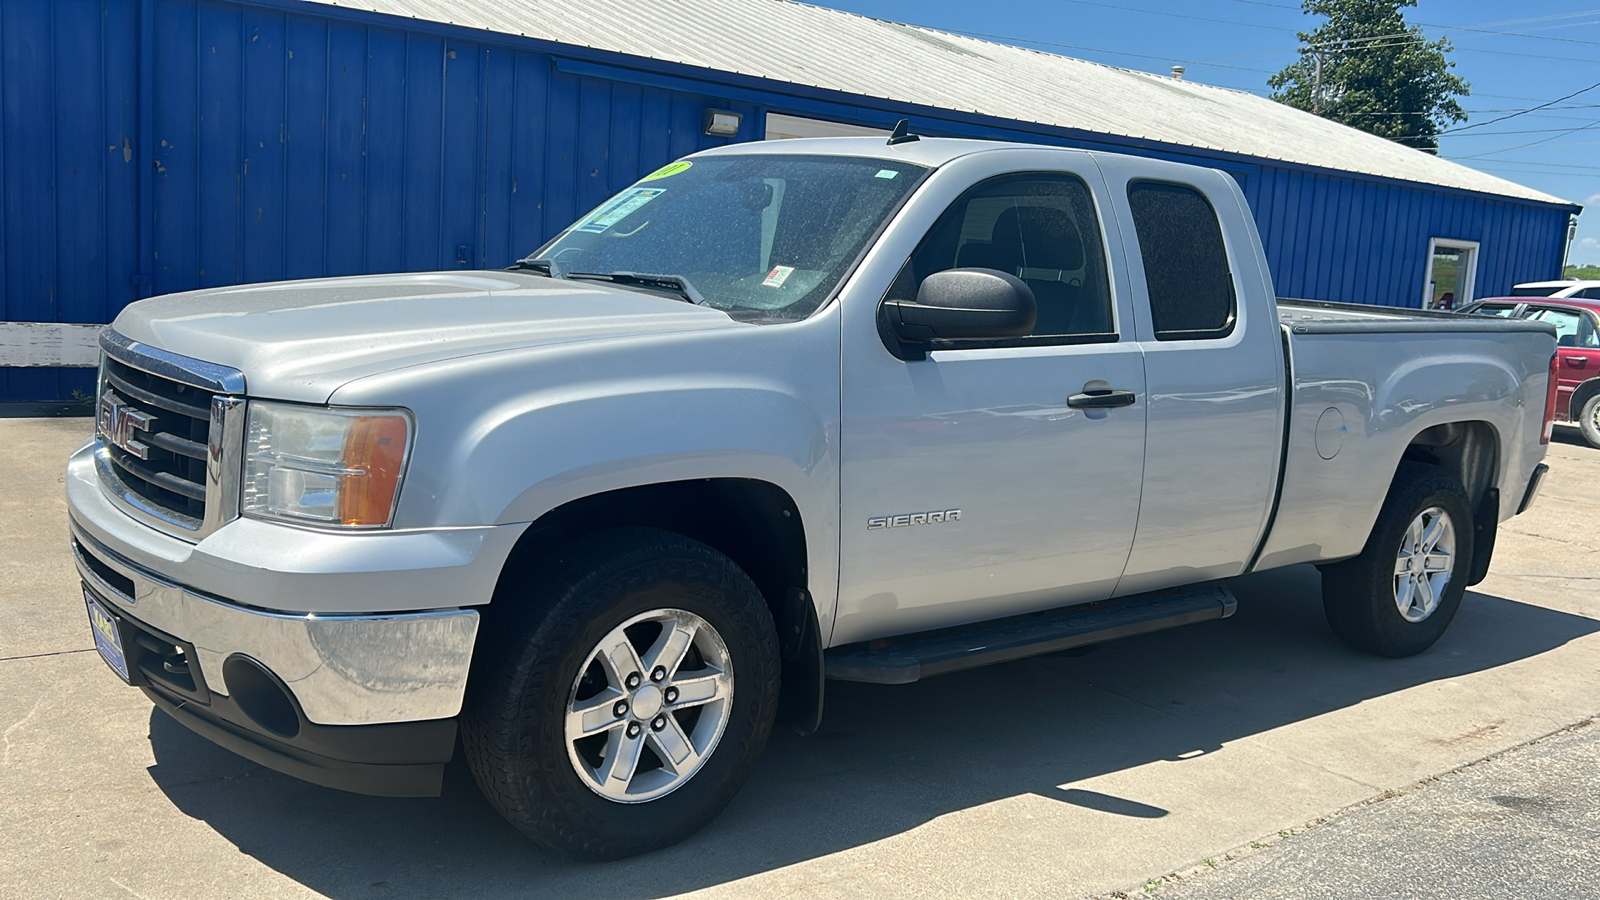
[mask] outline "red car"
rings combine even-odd
[[[1558,368],[1559,376],[1556,422],[1578,425],[1589,446],[1600,448],[1600,299],[1501,297],[1486,299],[1469,304],[1460,310],[1463,314],[1527,318],[1548,322],[1556,327],[1558,338]]]

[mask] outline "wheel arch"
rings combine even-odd
[[[1497,429],[1486,421],[1466,421],[1434,425],[1413,436],[1402,454],[1402,460],[1434,465],[1454,475],[1466,490],[1469,508],[1473,511],[1473,559],[1467,582],[1470,586],[1481,582],[1486,575],[1491,559],[1497,534],[1500,508],[1498,482],[1501,459],[1501,442]]]
[[[1583,407],[1591,398],[1600,393],[1600,375],[1580,383],[1574,389],[1569,400],[1567,418],[1569,422],[1577,423]]]
[[[766,602],[778,632],[783,664],[779,720],[805,734],[814,731],[820,722],[822,702],[822,637],[810,589],[810,567],[802,512],[789,492],[772,482],[746,478],[707,478],[655,483],[620,488],[571,500],[544,513],[523,532],[502,569],[494,595],[504,597],[519,579],[534,577],[541,559],[561,545],[604,530],[621,527],[653,527],[696,540],[724,554],[749,575]],[[494,603],[482,609],[487,629],[498,618]]]

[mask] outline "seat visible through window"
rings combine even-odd
[[[910,301],[926,276],[952,268],[990,268],[1019,278],[1032,290],[1039,310],[1032,337],[1113,334],[1109,289],[1094,210],[1087,187],[1076,177],[1063,174],[1030,174],[1001,177],[979,185],[953,204],[928,233],[889,294]]]

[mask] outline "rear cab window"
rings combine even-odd
[[[1158,341],[1214,340],[1232,334],[1237,317],[1237,297],[1220,223],[1212,204],[1193,186],[1167,182],[1135,181],[1128,186],[1128,199],[1141,254],[1154,333]]]

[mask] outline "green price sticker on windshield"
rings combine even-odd
[[[659,169],[644,177],[641,181],[649,181],[669,177],[678,174],[691,168],[692,163],[686,160],[671,163]]]

